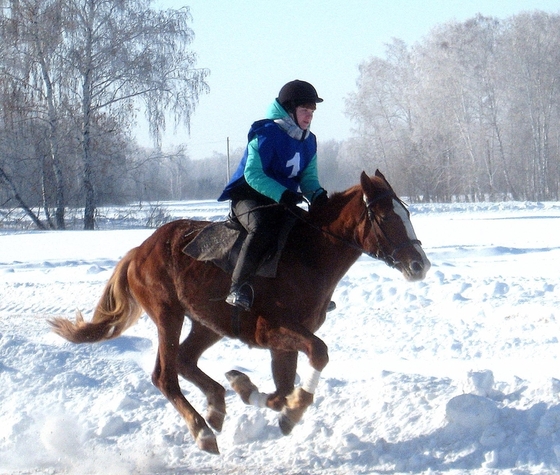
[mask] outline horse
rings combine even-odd
[[[331,298],[338,283],[362,253],[381,260],[398,271],[409,281],[423,280],[431,265],[415,234],[408,209],[378,169],[371,177],[362,171],[359,184],[342,192],[333,193],[326,203],[305,210],[288,235],[274,278],[256,277],[253,283],[254,301],[250,311],[236,309],[224,302],[230,285],[230,275],[214,264],[193,259],[182,251],[209,222],[184,219],[170,222],[160,227],[139,246],[130,251],[117,263],[89,322],[78,311],[75,322],[60,316],[49,321],[54,332],[73,343],[92,343],[116,338],[135,323],[145,311],[157,327],[158,348],[152,382],[170,402],[183,418],[199,449],[214,454],[220,454],[214,430],[220,432],[226,415],[225,388],[202,371],[197,363],[204,351],[225,337],[238,339],[249,346],[270,350],[272,375],[276,390],[270,394],[261,393],[245,374],[234,370],[225,375],[244,403],[279,411],[279,425],[283,434],[289,434],[312,403],[321,373],[329,359],[327,345],[314,334],[324,322]],[[198,387],[206,397],[207,407],[206,419],[202,417],[187,400],[180,389],[179,376]],[[298,352],[304,352],[310,365],[301,385],[295,387]],[[184,341],[179,342],[185,315],[191,320],[191,328]]]

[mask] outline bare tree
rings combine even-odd
[[[69,78],[66,85],[80,101],[80,114],[83,169],[83,183],[85,194],[84,229],[93,229],[96,203],[93,175],[95,157],[92,152],[92,123],[100,113],[118,116],[121,121],[130,122],[131,112],[138,100],[142,100],[146,109],[151,133],[157,141],[165,127],[165,112],[171,112],[177,120],[189,125],[191,115],[201,93],[206,92],[207,86],[204,80],[208,73],[205,69],[195,69],[196,55],[187,48],[193,38],[193,33],[188,24],[191,19],[189,9],[158,11],[150,8],[150,0],[65,0],[64,16],[75,19],[67,33],[67,55]]]
[[[58,48],[61,42],[62,25],[60,0],[20,0],[16,2],[10,2],[10,8],[3,8],[0,14],[0,22],[5,51],[0,72],[5,84],[22,91],[26,90],[25,99],[21,96],[19,101],[10,104],[13,113],[17,113],[21,121],[32,122],[42,122],[47,127],[36,126],[36,132],[45,130],[46,134],[45,141],[48,145],[48,163],[42,159],[42,182],[48,167],[52,169],[55,180],[56,227],[63,230],[65,205],[63,172],[59,152],[59,143],[60,105],[57,101],[58,96],[55,84],[59,84],[58,74],[62,73]],[[45,213],[50,224],[48,193],[43,193]]]
[[[361,65],[358,92],[349,98],[348,111],[358,124],[360,152],[365,159],[384,164],[390,173],[397,172],[391,180],[405,194],[436,200],[501,198],[507,196],[517,199],[556,199],[559,193],[560,175],[560,73],[560,15],[535,12],[521,14],[504,21],[478,15],[462,23],[452,22],[438,26],[422,41],[410,48],[397,41],[388,46],[386,58],[372,58]]]
[[[42,1],[35,4],[41,8],[33,9],[35,1],[31,4],[32,8],[29,10],[30,18],[25,23],[30,26],[29,35],[32,56],[36,59],[43,88],[37,88],[41,91],[46,108],[45,119],[48,125],[48,140],[49,156],[55,179],[56,225],[57,229],[65,229],[64,217],[65,207],[63,174],[59,151],[59,118],[61,106],[57,103],[55,87],[53,83],[61,79],[55,76],[63,71],[59,62],[60,58],[57,52],[61,41],[62,27],[60,12],[60,1],[56,0],[48,2]],[[48,208],[46,201],[44,208]]]
[[[121,152],[127,147],[113,148],[134,121],[139,108],[145,111],[155,143],[159,144],[167,114],[187,126],[200,94],[207,92],[206,77],[209,71],[195,68],[196,55],[188,48],[194,36],[189,26],[191,18],[187,8],[163,11],[151,8],[152,0],[17,0],[3,3],[0,18],[1,45],[0,50],[0,87],[4,93],[3,107],[6,145],[15,150],[16,139],[24,149],[30,141],[20,136],[22,130],[33,131],[34,160],[42,174],[39,193],[47,219],[50,223],[49,186],[54,181],[56,227],[64,229],[64,213],[69,186],[77,181],[72,175],[65,179],[63,171],[70,173],[75,170],[76,145],[81,149],[81,184],[85,201],[84,214],[84,228],[93,229],[95,222],[95,209],[100,196],[108,195],[98,187],[109,188],[107,181],[106,152],[112,148],[115,166],[124,158]],[[14,159],[13,163],[20,167],[24,165],[23,161]],[[5,176],[9,178],[10,167],[4,169]],[[27,122],[30,127],[21,128]]]

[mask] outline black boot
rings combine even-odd
[[[231,305],[241,308],[245,310],[249,310],[253,303],[254,296],[254,292],[252,286],[248,283],[244,283],[240,285],[232,285],[229,295],[226,298],[226,302]]]
[[[247,235],[243,243],[233,272],[230,293],[226,299],[227,303],[240,307],[247,310],[252,306],[254,298],[252,283],[259,267],[270,254],[276,251],[279,234],[286,220],[286,213],[283,207],[273,206],[276,202],[252,190],[246,197],[232,201],[232,211],[243,228],[247,231]]]
[[[254,293],[251,282],[261,263],[269,252],[271,245],[268,239],[261,236],[250,233],[245,240],[242,247],[234,270],[232,276],[232,283],[229,294],[226,298],[226,303],[248,310],[251,308],[254,298]]]

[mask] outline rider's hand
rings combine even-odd
[[[303,195],[299,193],[294,192],[288,189],[283,192],[280,200],[280,204],[282,204],[288,208],[295,208],[299,204],[303,202]]]
[[[325,205],[328,201],[329,199],[327,191],[325,189],[321,188],[318,192],[316,192],[312,200],[311,206],[321,206]]]

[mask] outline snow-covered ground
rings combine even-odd
[[[316,393],[316,401],[290,436],[282,437],[273,412],[244,405],[228,385],[224,373],[235,368],[247,373],[263,392],[272,390],[268,352],[247,348],[234,340],[223,340],[205,354],[200,366],[227,388],[228,415],[218,441],[222,455],[214,456],[198,450],[177,412],[149,381],[156,350],[155,325],[145,316],[121,338],[103,344],[72,345],[50,332],[45,320],[54,316],[71,316],[81,308],[87,319],[118,259],[153,232],[142,228],[116,230],[0,233],[0,474],[287,474],[552,474],[560,471],[560,204],[554,203],[411,205],[414,225],[433,266],[425,282],[407,283],[396,270],[363,256],[342,280],[334,296],[338,306],[318,333],[330,348],[330,360]],[[165,203],[169,214],[217,220],[228,212],[222,203]],[[204,399],[197,389],[183,382],[185,396],[204,414]]]

